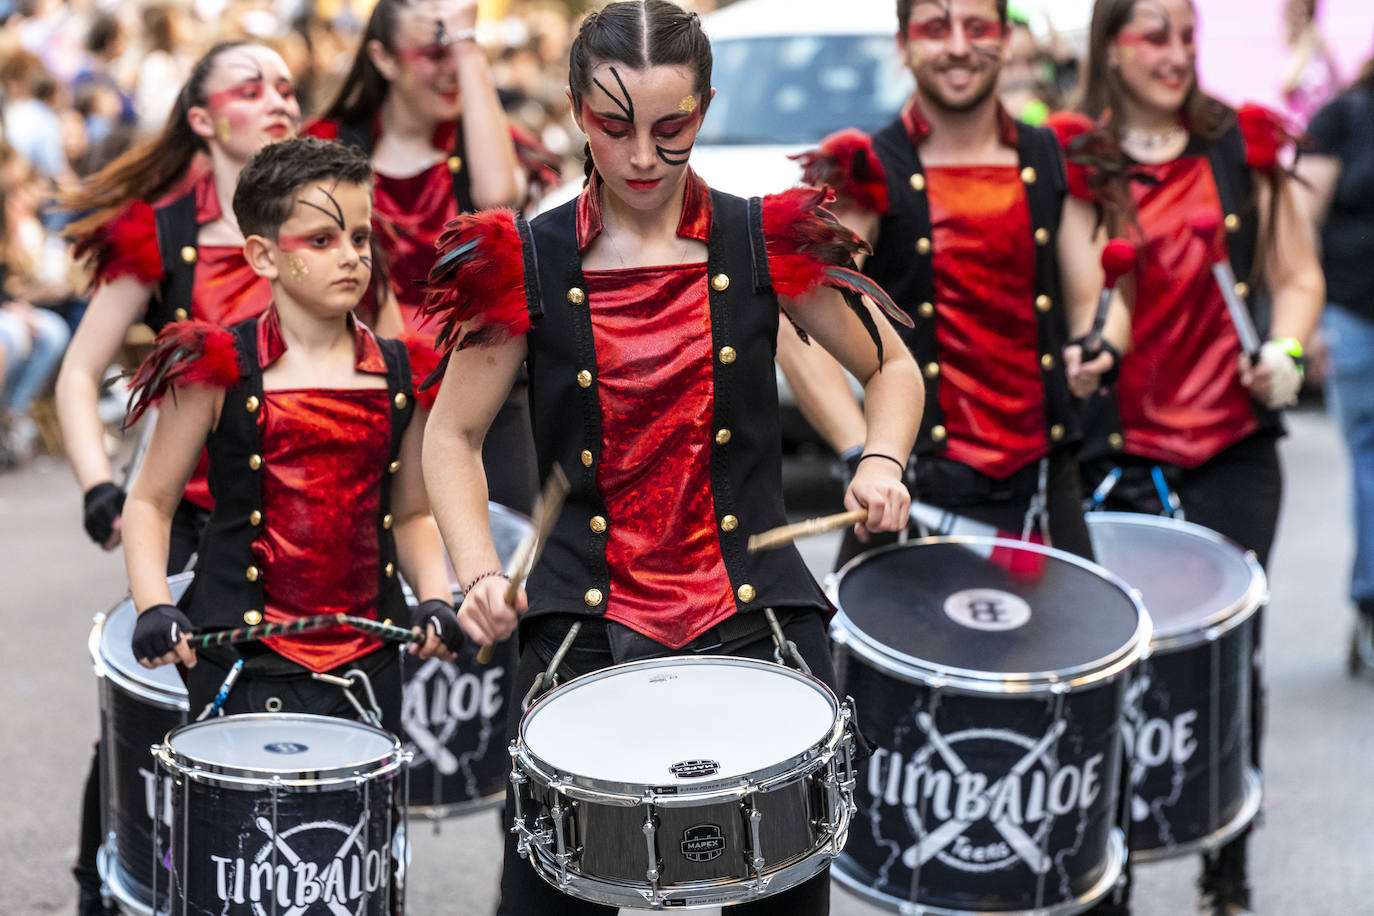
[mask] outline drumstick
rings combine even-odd
[[[1112,239],[1104,247],[1101,256],[1101,265],[1104,272],[1104,282],[1090,332],[1085,336],[1082,348],[1083,361],[1090,361],[1101,353],[1104,341],[1103,332],[1117,282],[1134,267],[1136,256],[1136,247],[1124,239]]]
[[[519,544],[508,565],[508,583],[505,593],[506,604],[514,608],[519,589],[528,577],[538,559],[544,545],[556,522],[570,487],[569,481],[561,466],[555,464],[535,505],[532,529]],[[478,649],[477,660],[479,664],[489,664],[494,656],[495,644],[487,644]]]
[[[750,552],[771,549],[791,543],[798,539],[815,535],[862,522],[868,518],[868,509],[857,509],[842,513],[812,519],[771,529],[749,537],[746,548]]]
[[[1243,352],[1248,356],[1252,364],[1257,358],[1262,343],[1248,309],[1237,290],[1237,283],[1230,261],[1224,255],[1212,263],[1212,270],[1229,315],[1239,338]],[[1206,210],[1200,210],[1191,217],[1190,224],[1193,232],[1209,246],[1216,238],[1222,223],[1216,214]]]
[[[371,633],[391,641],[404,642],[419,641],[419,637],[412,631],[381,622],[336,613],[311,616],[292,621],[263,623],[253,626],[193,635],[189,639],[190,648],[198,650],[217,646],[239,644],[271,638],[306,633],[337,626],[345,626]]]

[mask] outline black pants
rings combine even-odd
[[[508,831],[514,821],[509,794],[503,822],[507,830],[498,916],[614,916],[617,908],[584,902],[562,894],[537,875],[531,865],[519,857],[514,836]],[[560,615],[529,619],[522,630],[523,643],[520,664],[512,695],[515,699],[508,722],[508,738],[515,738],[521,717],[518,702],[527,693],[538,674],[544,670],[573,620]],[[757,901],[730,907],[731,916],[826,916],[829,912],[829,869],[791,890]],[[618,646],[626,644],[602,618],[585,619],[584,626],[560,671],[560,677],[573,677],[628,659]],[[817,612],[807,611],[794,615],[782,625],[787,638],[794,642],[814,675],[833,688],[835,683],[826,626]],[[764,629],[730,640],[706,653],[773,660],[774,643],[760,613],[755,615]],[[659,646],[658,656],[689,654]],[[614,655],[611,645],[613,638],[618,643]],[[632,637],[627,644],[639,644]]]
[[[1196,468],[1186,468],[1156,462],[1136,456],[1123,456],[1120,461],[1098,460],[1084,465],[1084,491],[1091,491],[1118,465],[1123,475],[1101,506],[1110,510],[1160,514],[1165,506],[1151,473],[1158,465],[1168,486],[1177,497],[1186,520],[1222,534],[1246,550],[1253,551],[1262,567],[1267,568],[1279,517],[1283,486],[1275,434],[1261,433],[1242,440]],[[1243,886],[1246,881],[1248,840],[1252,827],[1248,827],[1218,851],[1205,857],[1204,881],[1217,885]],[[1252,685],[1252,763],[1261,768],[1266,698],[1262,661],[1263,608],[1255,622]]]
[[[268,712],[307,713],[359,720],[360,716],[341,687],[314,679],[307,669],[261,646],[256,652],[245,653],[246,663],[222,707],[224,715]],[[395,735],[401,735],[401,669],[398,651],[394,646],[386,645],[368,655],[330,670],[327,674],[342,678],[355,669],[362,671],[370,681],[381,713],[382,726]],[[229,672],[237,653],[212,649],[198,653],[197,665],[184,671],[191,719],[195,718],[212,702]],[[365,709],[370,708],[367,697],[361,689],[355,687],[353,695]]]
[[[1019,538],[1023,530],[1027,511],[1038,488],[1039,462],[1034,462],[1003,479],[993,478],[957,461],[935,456],[917,459],[913,498],[1004,532],[1000,536]],[[1083,515],[1078,465],[1072,455],[1062,450],[1050,454],[1046,480],[1046,506],[1051,546],[1090,559],[1094,556]],[[898,541],[898,534],[871,535],[868,543],[860,542],[850,529],[844,536],[835,564],[836,570],[863,551]],[[909,530],[913,535],[920,533],[913,524]]]

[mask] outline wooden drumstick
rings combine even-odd
[[[554,525],[570,488],[570,483],[561,466],[555,464],[535,505],[533,528],[520,543],[512,556],[507,573],[508,583],[505,593],[505,602],[514,608],[519,590],[531,572]],[[479,664],[489,664],[494,656],[494,644],[481,646],[476,658]]]
[[[867,519],[869,514],[868,509],[857,509],[838,514],[811,519],[801,522],[771,529],[752,536],[748,539],[747,546],[749,552],[771,549],[791,543],[798,539],[857,524]]]

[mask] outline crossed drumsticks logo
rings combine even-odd
[[[256,858],[260,862],[266,859],[274,845],[286,861],[293,867],[302,865],[304,861],[300,854],[287,842],[287,838],[294,830],[281,834],[275,833],[271,821],[259,815],[255,820],[256,826],[269,837],[270,842],[261,848]],[[359,916],[342,901],[335,899],[325,900],[324,875],[319,875],[316,879],[319,885],[319,896],[305,903],[294,906],[284,911],[283,916],[301,916],[318,900],[324,903],[334,916]],[[340,863],[350,848],[358,843],[359,837],[369,820],[368,813],[365,809],[361,814],[357,823],[347,832],[343,841],[331,858],[330,863]],[[343,833],[344,825],[331,822],[300,825],[296,830],[302,830],[315,827],[326,827]],[[252,905],[259,916],[266,916],[266,910],[257,902]]]
[[[1019,779],[1039,760],[1043,759],[1046,767],[1052,769],[1056,765],[1054,759],[1045,755],[1066,729],[1066,722],[1058,719],[1049,729],[1009,770],[1006,775],[994,781],[977,795],[974,804],[967,806],[980,813],[975,817],[953,817],[924,835],[918,843],[906,850],[901,859],[908,868],[917,868],[952,845],[977,821],[983,819],[983,813],[992,811],[993,802],[1006,780]],[[1004,813],[987,819],[1020,859],[1036,874],[1045,874],[1052,866],[1050,858],[1013,818]],[[932,716],[922,711],[917,717],[918,724],[953,776],[960,780],[972,777],[968,767],[936,725]]]

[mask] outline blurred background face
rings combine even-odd
[[[1182,107],[1195,81],[1196,56],[1194,11],[1188,0],[1137,0],[1132,10],[1131,17],[1113,40],[1108,53],[1108,61],[1119,77],[1129,106],[1146,115],[1165,116],[1176,114]]]
[[[198,132],[232,159],[245,161],[266,144],[295,136],[301,115],[291,75],[283,60],[276,52],[258,45],[246,45],[229,49],[218,56],[205,85],[206,106],[191,109],[196,118],[192,123]]]
[[[976,107],[990,97],[996,86],[1007,41],[1006,27],[999,17],[995,0],[918,0],[912,8],[905,33],[899,37],[899,43],[925,103],[950,111],[966,111]]]
[[[372,49],[373,59],[390,84],[388,93],[413,114],[433,123],[457,119],[461,108],[457,61],[454,53],[453,38],[464,26],[459,24],[458,5],[450,0],[421,0],[398,8],[396,30],[390,51],[377,47]]]

